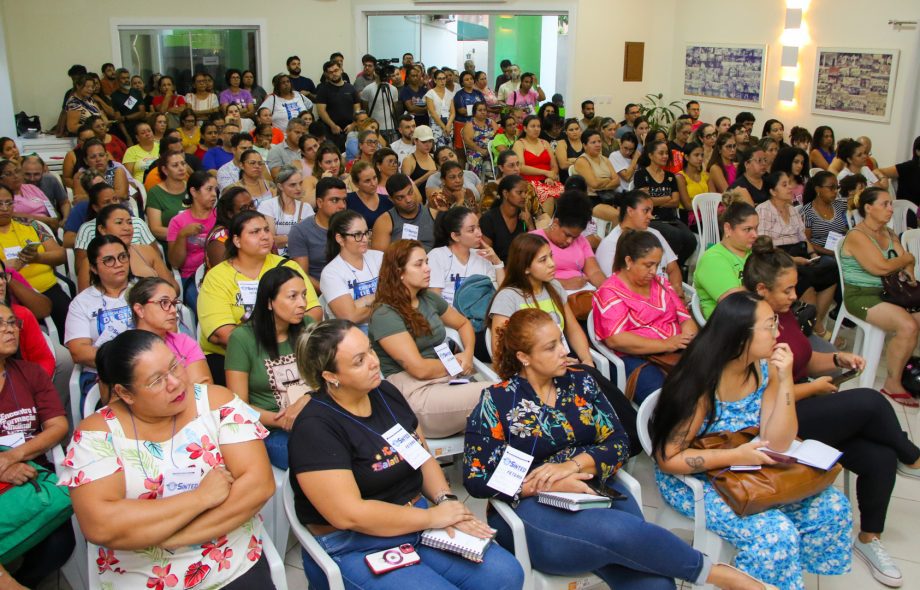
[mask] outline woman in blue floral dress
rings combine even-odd
[[[467,160],[467,168],[483,179],[485,158],[490,157],[488,146],[496,133],[495,123],[488,116],[488,110],[485,102],[476,102],[472,107],[473,116],[464,126],[461,132]],[[487,168],[491,171],[491,165]]]
[[[485,390],[481,402],[470,414],[465,435],[464,485],[473,496],[497,498],[511,503],[524,524],[531,561],[545,574],[572,575],[591,571],[617,590],[675,589],[674,578],[740,590],[765,590],[770,587],[729,566],[715,563],[663,528],[645,522],[638,504],[613,477],[629,457],[628,439],[614,411],[593,378],[587,372],[570,366],[558,325],[547,312],[531,307],[513,313],[499,338],[496,359],[498,373],[507,380]],[[611,487],[625,496],[610,507],[571,512],[538,503],[537,494],[542,491],[594,493]],[[506,451],[534,458],[520,484],[495,488],[492,480]],[[489,524],[498,530],[498,543],[511,548],[510,528],[495,514],[490,515]]]
[[[793,391],[792,354],[787,344],[777,344],[778,322],[771,307],[756,294],[738,291],[723,299],[664,384],[650,427],[658,486],[663,498],[683,515],[693,516],[693,499],[691,489],[670,474],[700,474],[705,492],[707,528],[738,548],[735,564],[741,569],[784,590],[804,590],[803,571],[823,575],[839,575],[850,571],[852,515],[847,497],[832,487],[800,502],[788,504],[753,515],[739,516],[729,507],[705,477],[706,470],[734,465],[762,465],[774,462],[757,448],[788,449],[798,430]],[[688,448],[693,440],[706,432],[737,431],[753,426],[759,427],[761,441],[749,443],[732,450],[698,450]]]

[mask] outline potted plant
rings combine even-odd
[[[684,113],[684,109],[680,101],[675,100],[669,103],[664,102],[663,94],[647,94],[639,105],[641,115],[647,119],[652,130],[655,131],[660,129],[667,132],[673,123],[679,115]]]

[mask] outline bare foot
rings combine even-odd
[[[715,586],[724,590],[776,590],[775,587],[764,583],[741,571],[729,565],[723,564],[717,564],[713,566],[707,581]]]

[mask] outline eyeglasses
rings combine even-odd
[[[103,265],[110,268],[115,266],[116,262],[120,264],[126,264],[129,260],[129,256],[127,252],[123,252],[115,256],[104,256],[99,260]]]
[[[371,232],[370,230],[362,232],[346,233],[340,234],[346,237],[350,237],[356,242],[360,242],[366,240],[370,236]]]
[[[819,187],[821,188],[828,189],[836,191],[839,189],[839,185],[837,184],[833,184],[835,185],[828,185]]]
[[[264,161],[261,160],[257,161],[251,160],[243,163],[246,165],[251,165],[259,167],[261,167],[265,165]]]
[[[705,139],[709,139],[715,137],[716,137],[716,133],[708,133],[703,136]]]
[[[754,329],[758,329],[767,330],[771,332],[774,337],[778,335],[779,331],[779,317],[775,313],[771,321],[761,326],[755,326]]]
[[[734,150],[737,148],[736,144],[727,144],[723,147],[725,147],[725,149]]]
[[[0,319],[0,327],[4,327],[11,330],[16,330],[22,328],[22,320],[14,317],[8,320],[4,320]]]
[[[365,142],[363,143],[370,145],[378,145],[380,141],[376,140],[365,140]]]
[[[166,378],[171,374],[174,378],[178,378],[178,372],[182,365],[177,357],[169,366],[165,374],[164,374],[144,386],[151,391],[158,391],[163,389],[166,384]]]
[[[182,306],[182,300],[178,298],[174,299],[163,298],[158,300],[149,300],[145,303],[150,304],[158,304],[160,308],[164,311],[168,311],[174,307],[178,313]]]
[[[12,209],[14,205],[14,201],[12,200],[3,200],[5,201],[0,201],[0,209]]]

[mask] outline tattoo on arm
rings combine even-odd
[[[788,406],[792,405],[792,393],[790,389],[785,392],[786,404]]]
[[[681,452],[689,448],[690,443],[689,434],[690,424],[683,428],[679,427],[676,429],[671,437],[669,442],[678,446],[678,452]]]
[[[686,463],[690,468],[692,473],[697,473],[705,471],[705,461],[703,457],[695,456],[688,456],[684,458]]]

